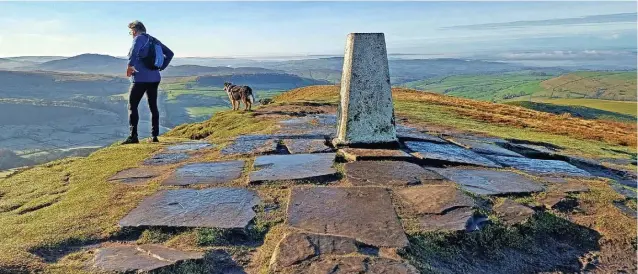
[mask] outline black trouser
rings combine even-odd
[[[159,82],[155,82],[151,83],[133,83],[130,88],[128,108],[129,112],[129,119],[130,135],[137,137],[137,128],[139,119],[138,110],[138,106],[144,94],[146,93],[149,107],[151,112],[152,128],[152,136],[157,137],[159,134],[159,113],[157,103],[158,90]]]

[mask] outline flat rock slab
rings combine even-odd
[[[311,232],[349,237],[366,244],[381,247],[404,247],[408,245],[408,240],[396,215],[391,200],[389,192],[385,188],[371,187],[352,187],[348,188],[328,187],[297,187],[292,189],[291,196],[287,212],[287,222],[290,226]]]
[[[374,149],[352,148],[342,148],[337,152],[341,155],[348,161],[370,161],[393,160],[407,160],[412,159],[414,157],[404,151],[396,149]]]
[[[452,141],[473,151],[478,153],[485,154],[506,156],[513,157],[524,157],[524,156],[493,143],[482,142],[474,140],[464,139],[452,139]]]
[[[589,192],[590,190],[588,186],[583,183],[571,181],[572,182],[568,182],[554,185],[552,188],[553,189],[560,192],[567,193],[574,193]]]
[[[163,173],[159,168],[146,166],[142,167],[132,168],[123,170],[117,173],[108,179],[108,181],[116,181],[129,184],[142,184],[153,178],[157,177]]]
[[[192,260],[198,260],[203,258],[204,254],[200,252],[187,252],[168,248],[158,245],[143,245],[139,246],[131,245],[121,245],[101,248],[96,251],[92,266],[105,271],[126,272],[145,272],[158,269],[185,261]]]
[[[278,132],[287,133],[292,133],[296,134],[300,133],[316,135],[321,136],[334,136],[336,133],[336,115],[322,114],[318,114],[316,115],[310,115],[303,117],[286,120],[279,122],[281,128]]]
[[[635,210],[627,206],[625,203],[616,201],[618,202],[613,202],[614,206],[619,209],[622,213],[631,218],[636,219],[638,218],[638,212]]]
[[[184,143],[173,145],[166,148],[167,151],[176,152],[196,151],[212,147],[212,145],[208,143],[200,142],[184,142]]]
[[[499,167],[501,166],[483,157],[476,153],[452,144],[440,144],[424,142],[409,141],[404,143],[410,150],[414,151],[416,157],[426,160],[434,160],[455,163],[466,164],[490,167]]]
[[[348,182],[356,186],[378,185],[383,186],[405,186],[443,180],[444,178],[438,174],[413,163],[401,161],[358,161],[356,162],[345,163],[344,167]]]
[[[534,215],[535,211],[530,208],[523,205],[517,203],[509,199],[505,199],[502,203],[492,207],[497,216],[505,223],[510,225],[522,223],[526,221]]]
[[[289,273],[336,274],[349,274],[353,273],[366,274],[383,274],[387,273],[398,274],[418,274],[419,272],[416,268],[409,264],[404,262],[389,259],[358,256],[352,256],[350,257],[333,257],[323,258],[313,263],[306,268],[302,268]]]
[[[255,171],[251,172],[249,181],[252,183],[267,181],[282,180],[292,180],[309,179],[318,177],[335,175],[338,172],[332,167],[336,154],[334,153],[316,153],[314,154],[302,154],[280,155],[274,155],[260,156],[255,159],[254,165]]]
[[[344,255],[358,252],[358,248],[354,239],[345,237],[326,235],[303,233],[296,232],[285,235],[276,248],[271,261],[271,269],[276,270],[284,268],[310,260],[317,256],[336,255]]]
[[[638,194],[636,190],[636,189],[626,187],[622,185],[613,183],[609,185],[617,192],[617,193],[622,195],[626,197],[624,198],[629,198],[636,199],[638,198]]]
[[[557,153],[554,149],[539,145],[529,144],[523,144],[509,143],[505,145],[505,146],[521,153],[522,154],[529,156],[548,155],[553,155]]]
[[[404,141],[422,141],[442,143],[447,143],[447,141],[435,136],[421,132],[415,128],[405,126],[401,125],[397,125],[396,128],[398,138]]]
[[[422,230],[427,231],[461,231],[468,230],[468,227],[471,226],[474,221],[472,208],[466,207],[461,207],[449,211],[444,214],[429,214],[418,217],[419,223]]]
[[[183,153],[159,153],[144,161],[144,165],[164,165],[173,164],[177,163],[182,162],[190,158],[189,154]]]
[[[441,214],[450,209],[462,207],[473,207],[475,204],[472,198],[464,194],[459,190],[450,184],[442,184],[440,185],[426,185],[402,189],[395,192],[407,209],[416,214]]]
[[[162,183],[164,185],[181,185],[204,184],[212,184],[227,183],[240,177],[244,166],[244,160],[240,160],[236,161],[212,162],[187,164],[177,169],[174,174]]]
[[[558,175],[580,177],[592,177],[591,174],[570,164],[569,163],[557,160],[544,160],[524,158],[499,156],[491,156],[489,157],[503,165],[517,169],[536,175]]]
[[[274,153],[277,149],[277,139],[275,136],[261,135],[255,136],[241,136],[236,138],[235,141],[221,150],[221,155],[246,154],[254,155],[263,154]]]
[[[213,188],[200,190],[189,189],[169,190],[163,190],[145,199],[142,203],[119,222],[120,226],[125,227],[155,226],[172,227],[200,227],[223,228],[245,228],[255,215],[252,207],[258,204],[260,200],[255,191],[242,188]]]
[[[528,193],[545,191],[543,185],[533,181],[519,174],[508,171],[484,170],[473,170],[453,168],[445,169],[433,169],[433,170],[459,185],[464,189],[470,192],[480,195],[500,195],[518,193]]]
[[[300,154],[317,153],[321,153],[332,152],[332,149],[325,144],[326,141],[323,139],[285,139],[283,141],[288,150],[292,154]]]

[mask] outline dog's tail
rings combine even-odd
[[[249,98],[248,98],[251,104],[252,104],[256,101],[255,100],[252,89],[249,87],[247,87],[247,89],[249,93]]]

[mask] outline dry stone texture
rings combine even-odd
[[[200,252],[187,252],[168,248],[158,245],[143,245],[139,246],[131,245],[114,246],[101,248],[96,251],[92,266],[104,271],[127,272],[145,272],[155,270],[181,262],[189,260],[197,260],[202,259],[204,254]]]
[[[171,177],[170,177],[161,184],[166,185],[180,185],[203,184],[216,184],[229,182],[240,177],[242,171],[244,166],[244,161],[242,160],[235,161],[213,162],[188,164],[177,169]]]
[[[440,144],[425,142],[407,141],[409,142],[405,142],[406,146],[411,150],[415,152],[416,157],[426,160],[434,160],[454,163],[475,165],[491,167],[499,167],[501,166],[471,151],[452,144]]]
[[[275,250],[271,262],[271,269],[280,269],[294,265],[321,255],[344,255],[358,252],[355,240],[351,238],[337,236],[314,234],[294,232],[286,235],[280,242]]]
[[[122,227],[156,226],[177,227],[200,227],[223,228],[245,228],[255,215],[252,207],[258,204],[260,200],[255,191],[242,188],[213,188],[200,190],[189,189],[169,190],[163,190],[146,199],[119,222]]]
[[[519,174],[508,171],[482,170],[472,170],[452,168],[446,169],[433,169],[438,173],[460,185],[464,189],[470,192],[480,195],[500,195],[516,193],[524,193],[539,192],[544,190],[543,186],[539,183],[533,181]]]
[[[544,160],[524,158],[499,156],[490,156],[490,158],[506,166],[512,167],[536,175],[559,175],[581,177],[591,177],[591,174],[566,162],[555,160]]]
[[[368,144],[393,142],[397,141],[388,62],[384,33],[350,33],[347,39],[341,82],[340,102],[337,123],[337,137],[334,141],[335,144]]]
[[[173,164],[185,161],[186,160],[191,157],[188,154],[184,153],[159,153],[144,161],[144,165],[164,165]]]
[[[356,186],[376,185],[385,186],[404,186],[432,182],[438,182],[444,178],[438,174],[413,163],[401,161],[360,161],[358,162],[345,163],[344,167],[348,182]]]
[[[454,142],[467,148],[475,152],[483,154],[499,155],[513,157],[524,157],[524,156],[493,143],[482,142],[474,140],[466,139],[453,139]]]
[[[493,210],[501,220],[507,224],[511,225],[525,222],[528,219],[534,214],[534,210],[523,205],[517,203],[509,199],[505,199],[501,204],[494,206]]]
[[[167,147],[167,151],[176,152],[195,151],[207,148],[212,147],[212,145],[208,143],[200,142],[185,142],[183,143],[174,145]]]
[[[295,154],[321,153],[332,152],[332,149],[325,144],[325,139],[284,139],[283,141],[287,148],[290,153]]]
[[[405,247],[408,243],[407,238],[399,221],[394,211],[390,196],[386,189],[375,187],[354,187],[350,188],[328,187],[296,187],[292,191],[287,213],[287,222],[290,226],[311,232],[343,236],[353,238],[360,242],[370,245],[382,247]]]
[[[395,149],[375,149],[353,148],[341,148],[338,153],[342,155],[346,160],[351,161],[391,160],[408,160],[413,158],[411,155],[401,150]]]
[[[441,214],[450,209],[460,207],[471,207],[475,205],[473,199],[464,194],[452,185],[446,184],[442,184],[440,185],[426,185],[402,189],[395,192],[406,206],[411,211],[417,214]]]

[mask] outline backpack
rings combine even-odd
[[[148,47],[148,52],[146,56],[140,58],[142,62],[145,66],[151,70],[159,70],[163,66],[164,60],[164,55],[162,49],[161,43],[155,38],[147,34],[146,35],[148,39],[146,45],[141,48]]]

